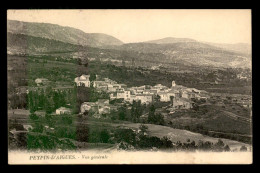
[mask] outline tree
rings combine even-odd
[[[155,121],[154,116],[155,118],[155,106],[152,104],[149,109],[148,118],[148,122],[154,123]]]
[[[82,61],[79,57],[77,60],[78,60],[78,64],[81,65],[82,65]]]
[[[133,100],[131,111],[131,117],[133,122],[137,122],[142,114],[143,110],[142,108],[141,101],[139,100],[137,101]]]
[[[89,127],[86,125],[77,125],[76,128],[76,140],[82,142],[88,142],[89,140]]]
[[[173,106],[173,102],[174,96],[170,96],[171,103]]]
[[[39,97],[38,106],[40,106],[42,109],[44,106],[45,100],[44,95],[44,91],[42,88],[39,93],[38,99]]]
[[[34,92],[30,91],[28,95],[28,98],[29,104],[28,104],[30,112],[31,113],[35,112],[37,110],[35,102],[35,98],[34,94],[35,96]],[[17,101],[17,99],[14,100]],[[13,103],[15,103],[14,101]]]
[[[46,99],[45,108],[46,113],[50,114],[51,113],[54,111],[55,111],[55,107],[54,102],[52,97],[50,97]]]
[[[161,140],[163,144],[162,147],[163,148],[173,148],[173,145],[171,140],[166,136],[164,136]]]
[[[59,98],[61,94],[57,92],[55,92],[53,97],[54,105],[56,109],[60,107],[61,106],[60,102],[60,98]]]
[[[225,151],[227,152],[230,151],[230,147],[227,145],[225,145],[224,150]]]
[[[160,96],[158,95],[156,95],[154,99],[156,101],[154,102],[159,102],[160,100]]]
[[[118,119],[118,114],[115,110],[111,110],[109,115],[111,119],[111,120],[115,120]]]
[[[240,151],[247,151],[247,147],[243,145],[240,149]]]
[[[110,137],[110,136],[109,132],[105,129],[103,129],[100,133],[100,142],[104,143],[108,143],[108,141]]]
[[[164,124],[164,119],[163,114],[162,116],[159,112],[159,114],[155,114],[155,106],[153,105],[151,105],[149,109],[148,118],[148,122],[150,123],[162,125]]]
[[[148,126],[147,126],[143,124],[142,124],[139,126],[140,132],[143,136],[145,132],[146,134],[148,131]]]
[[[119,120],[125,120],[126,116],[126,107],[124,104],[123,106],[119,108],[119,112],[118,116]]]
[[[214,149],[217,151],[222,151],[223,150],[225,145],[223,141],[220,139],[218,139],[218,142],[214,145]]]
[[[96,74],[95,73],[91,73],[90,76],[89,80],[91,81],[95,81],[96,79]]]
[[[136,135],[132,129],[117,129],[114,134],[115,139],[117,143],[124,142],[125,142],[134,146],[135,146],[136,142]]]

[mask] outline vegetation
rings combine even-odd
[[[156,124],[160,125],[164,125],[164,117],[160,114],[155,114],[155,106],[153,105],[151,105],[149,110],[148,119],[148,123]]]
[[[143,125],[142,124],[139,128],[140,132],[135,132],[131,129],[117,129],[115,135],[116,142],[120,144],[118,148],[125,149],[162,149],[181,150],[196,151],[194,150],[212,151],[221,152],[226,151],[230,151],[229,145],[225,145],[223,141],[219,139],[217,143],[214,144],[208,141],[204,142],[203,141],[199,141],[197,145],[194,141],[190,141],[189,138],[186,143],[182,143],[179,141],[175,143],[174,143],[167,137],[166,136],[160,139],[160,138],[153,136],[145,135],[143,132],[144,128],[146,130],[144,131],[149,130]]]
[[[170,87],[173,79],[179,84],[189,87],[193,87],[212,91],[212,87],[220,89],[224,92],[243,92],[248,89],[242,90],[229,91],[227,88],[235,86],[239,88],[243,88],[250,85],[250,81],[240,80],[236,79],[236,74],[240,72],[233,69],[226,69],[216,70],[183,66],[164,68],[157,70],[152,70],[145,68],[128,67],[125,61],[123,66],[118,66],[107,63],[100,63],[100,61],[89,61],[82,59],[76,59],[72,59],[72,54],[67,52],[54,54],[23,57],[8,57],[9,64],[16,68],[8,71],[8,98],[11,109],[20,108],[29,109],[31,113],[29,117],[29,121],[34,128],[27,133],[19,133],[18,138],[22,141],[19,146],[26,146],[30,149],[40,148],[45,150],[61,148],[62,149],[75,149],[76,146],[75,141],[94,143],[126,143],[137,149],[150,149],[154,147],[162,149],[172,148],[173,149],[212,149],[218,151],[228,151],[229,147],[225,145],[220,140],[217,145],[209,142],[202,142],[197,144],[193,141],[185,143],[173,143],[166,137],[161,139],[156,137],[147,135],[148,129],[144,126],[140,127],[140,133],[136,133],[130,129],[112,129],[89,127],[91,125],[80,124],[76,124],[76,119],[73,115],[55,116],[51,115],[58,107],[68,107],[72,109],[74,114],[79,113],[80,104],[87,101],[94,102],[101,98],[108,99],[109,97],[107,93],[96,91],[93,87],[89,88],[83,87],[72,87],[69,89],[58,89],[64,86],[72,86],[74,78],[82,74],[90,74],[92,82],[95,78],[95,74],[107,77],[120,83],[125,83],[129,87],[133,86],[162,84]],[[116,100],[109,103],[121,105],[117,111],[112,111],[108,116],[112,122],[123,121],[130,121],[136,123],[144,122],[153,124],[168,125],[172,127],[194,131],[203,134],[219,138],[227,138],[249,143],[252,138],[238,135],[236,134],[250,134],[250,125],[240,123],[229,120],[223,116],[219,116],[212,120],[214,114],[220,115],[221,113],[207,107],[197,106],[203,103],[196,100],[196,105],[193,110],[182,113],[177,113],[173,115],[176,117],[168,121],[160,113],[156,113],[156,109],[165,106],[170,103],[164,103],[156,102],[150,105],[143,105],[139,102],[134,101],[131,105],[121,104],[122,100]],[[37,87],[34,80],[37,78],[46,78],[50,81],[50,85],[46,86]],[[28,93],[16,93],[17,86],[29,86],[35,88]],[[199,123],[193,123],[193,121],[179,123],[178,117],[188,117],[183,114],[187,114],[190,119],[195,119]],[[214,82],[217,77],[223,81],[224,85],[214,85],[200,82]],[[96,53],[97,50],[91,49],[89,56],[97,57],[101,60],[103,55],[98,57]],[[43,110],[47,113],[43,118],[34,113],[39,110]],[[24,130],[18,123],[14,123],[10,126],[21,131]],[[191,72],[177,73],[170,71],[186,70]],[[147,119],[142,119],[142,115],[148,115]],[[43,144],[47,141],[51,142],[48,144]],[[224,133],[213,133],[215,131]],[[128,57],[128,52],[124,54]],[[241,115],[245,112],[240,111]],[[233,133],[228,135],[226,132]],[[48,126],[47,131],[45,126]]]
[[[74,89],[62,91],[58,90],[57,91],[53,90],[51,86],[49,86],[44,90],[42,89],[33,91],[29,91],[28,96],[28,101],[29,107],[30,112],[34,112],[38,110],[45,110],[48,114],[52,113],[57,109],[61,107],[68,107],[73,108],[73,106],[75,106],[76,99],[75,88]]]

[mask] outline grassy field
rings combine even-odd
[[[177,129],[169,127],[159,125],[149,124],[145,124],[148,128],[148,134],[151,136],[155,136],[161,138],[165,136],[169,137],[172,142],[176,142],[178,141],[183,142],[187,142],[188,139],[197,143],[201,140],[202,141],[209,141],[215,143],[220,139],[229,146],[231,150],[239,150],[244,144],[248,149],[251,145],[240,142],[232,140],[221,138],[215,138],[186,130],[182,129]],[[91,118],[90,119],[80,118],[74,116],[71,126],[70,131],[72,130],[73,133],[77,132],[73,129],[79,126],[85,126],[89,128],[90,132],[98,130],[99,131],[105,129],[109,131],[112,131],[121,127],[126,127],[137,130],[141,124],[139,123],[133,123],[125,121],[120,121],[114,122],[110,120],[99,120]],[[75,145],[80,149],[95,149],[110,150],[115,149],[115,144],[93,143],[78,141],[73,140]],[[27,112],[23,110],[16,110],[14,116],[11,111],[9,119],[16,119],[20,123],[30,125],[30,121],[27,120],[28,118]],[[67,125],[65,125],[60,121],[56,121],[55,129],[58,128],[63,128],[61,127],[67,128]],[[212,124],[206,123],[211,127],[215,125],[217,126],[220,124],[212,122]],[[59,119],[58,117],[54,117],[54,119]],[[228,125],[223,125],[226,126]]]
[[[208,105],[206,106],[200,107],[197,111],[191,110],[175,112],[173,115],[167,116],[166,121],[172,125],[172,127],[183,127],[187,126],[191,127],[196,128],[196,126],[202,125],[203,126],[205,130],[209,130],[223,132],[229,133],[246,134],[250,135],[252,134],[251,129],[251,123],[249,122],[245,122],[239,121],[229,117],[223,112],[223,108],[215,105]]]
[[[228,117],[223,114],[222,115],[218,115],[217,117],[213,119],[209,119],[201,124],[203,125],[203,126],[209,129],[209,130],[226,132],[244,134],[248,134],[248,135],[252,134],[251,129],[251,123],[247,122],[242,122],[234,120],[229,117]]]
[[[29,79],[29,86],[33,83],[35,85],[34,79],[39,78],[46,78],[56,85],[57,88],[60,88],[72,85],[75,77],[78,76],[79,71],[86,74],[98,74],[103,77],[107,77],[120,83],[124,83],[128,85],[128,87],[133,86],[138,86],[146,84],[154,85],[158,83],[168,86],[170,86],[172,80],[175,80],[179,84],[192,87],[199,86],[197,81],[194,79],[194,74],[172,74],[160,71],[156,71],[145,69],[150,73],[143,73],[144,69],[139,68],[135,69],[115,66],[94,61],[89,62],[88,66],[79,65],[75,62],[66,62],[51,60],[46,60],[34,58],[29,58],[12,56],[8,58],[9,66],[14,68],[8,76],[9,81],[14,81],[22,78]],[[171,122],[173,128],[188,126],[195,127],[198,125],[202,125],[207,130],[226,133],[251,134],[251,123],[240,122],[224,115],[220,110],[224,108],[211,106],[205,109],[199,110],[198,112],[192,111],[174,113],[171,117],[167,117],[166,123]],[[202,135],[179,129],[179,130],[172,131],[163,126],[156,127],[156,125],[150,125],[154,135],[169,135],[173,139],[186,141],[189,137],[197,141],[200,139],[206,139],[215,140],[215,138],[205,137]],[[73,122],[76,123],[86,123],[91,128],[106,128],[108,129],[120,125],[129,124],[129,122],[119,122],[107,120],[103,121],[90,120],[82,121],[76,118]],[[8,114],[11,118],[15,118],[19,121],[26,123],[29,112],[25,110],[16,110],[14,113],[10,112]],[[239,88],[244,86],[239,86],[232,89],[231,87],[223,87],[216,88],[214,86],[213,90],[218,89],[222,92],[229,92],[233,91],[239,93]],[[248,112],[240,110],[237,112],[238,107],[231,108],[227,106],[227,110],[240,115]],[[229,141],[231,145],[235,146],[237,143],[233,143]],[[251,88],[245,86],[246,91]],[[207,87],[203,86],[201,87],[205,89]]]
[[[220,87],[213,87],[215,88],[211,87],[205,88],[206,91],[211,92],[222,93],[237,94],[242,94],[251,95],[252,93],[252,86],[244,86],[238,87],[234,86],[230,87],[223,86],[225,87],[218,86]]]
[[[193,139],[196,143],[200,140],[205,141],[209,141],[215,143],[218,141],[218,138],[215,138],[207,136],[197,133],[195,133],[185,130],[176,129],[164,126],[151,124],[144,124],[149,127],[148,128],[149,133],[148,134],[152,136],[156,136],[160,138],[164,137],[162,136],[166,136],[168,137],[174,142],[180,141],[181,142],[186,142],[188,138],[189,139],[192,141]],[[225,139],[222,138],[221,140],[230,147],[231,150],[239,150],[241,146],[245,145],[248,149],[250,146],[250,145],[243,143],[231,140]],[[140,125],[139,123],[133,123],[129,124],[122,124],[121,126],[129,127],[131,128],[138,129]]]

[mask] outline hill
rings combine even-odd
[[[199,42],[178,42],[174,43],[163,44],[149,43],[133,43],[125,44],[118,46],[114,46],[113,49],[130,52],[135,52],[141,54],[155,54],[159,57],[159,61],[165,61],[175,63],[180,63],[188,65],[211,66],[215,67],[219,67],[246,68],[250,68],[251,64],[251,59],[249,55],[247,55],[217,47],[207,44]]]
[[[194,140],[197,144],[199,140],[205,141],[209,141],[215,143],[217,142],[218,138],[215,138],[200,134],[185,130],[180,129],[176,129],[169,127],[159,125],[149,124],[144,124],[148,127],[149,133],[149,135],[154,136],[161,138],[164,136],[165,136],[169,137],[172,142],[178,142],[176,141],[185,142],[189,139],[192,141]],[[223,142],[228,145],[229,145],[232,150],[236,149],[239,150],[241,146],[245,145],[248,148],[250,148],[250,145],[240,142],[232,140],[222,138]],[[130,127],[128,128],[139,129],[137,128],[141,125],[138,123],[126,123],[121,125],[121,126]]]
[[[23,34],[15,34],[8,32],[7,35],[7,48],[8,54],[28,54],[47,53],[66,52],[74,52],[78,50],[79,46],[59,41],[46,38],[45,38],[30,36]]]
[[[251,55],[251,50],[252,52],[251,45],[249,44],[244,43],[230,44],[215,43],[211,43],[207,42],[206,44],[207,44],[217,47],[222,48],[227,50],[232,51],[239,53],[245,54],[247,55]]]
[[[221,48],[225,50],[248,55],[251,55],[251,46],[250,44],[242,43],[231,44],[221,43],[203,42],[199,42],[201,43],[202,43],[213,46],[219,48]],[[165,38],[154,40],[144,42],[142,43],[147,43],[164,44],[181,43],[196,42],[200,43],[194,39],[186,38],[179,38],[167,37]]]
[[[117,60],[131,61],[134,59],[138,66],[138,61],[160,63],[175,63],[187,65],[205,66],[229,68],[251,68],[251,55],[242,53],[238,51],[230,50],[233,48],[223,48],[226,46],[208,44],[196,41],[192,39],[184,38],[175,38],[169,37],[157,40],[146,42],[124,44],[119,40],[109,35],[96,33],[90,34],[74,28],[44,23],[33,23],[8,20],[8,49],[9,53],[16,52],[43,53],[50,52],[66,52],[70,51],[75,52],[85,52],[85,58],[104,58],[110,60],[118,59]]]
[[[196,40],[187,38],[180,38],[166,37],[166,38],[155,40],[147,41],[143,43],[149,43],[164,44],[176,43],[185,42],[196,42]]]
[[[7,31],[11,33],[18,34],[23,34],[36,37],[51,39],[64,42],[67,43],[86,46],[98,47],[108,45],[119,45],[123,44],[123,42],[112,36],[104,34],[98,33],[86,33],[78,29],[77,29],[70,27],[65,27],[54,24],[44,23],[20,22],[22,21],[7,20]]]

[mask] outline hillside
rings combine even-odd
[[[250,44],[243,43],[231,44],[227,44],[215,43],[211,43],[207,42],[206,44],[207,44],[217,47],[232,51],[239,53],[245,54],[247,55],[251,55],[251,53],[252,49]]]
[[[185,42],[196,42],[196,40],[187,38],[180,38],[166,37],[166,38],[155,40],[147,41],[143,43],[149,43],[164,44],[176,43]]]
[[[7,48],[8,54],[28,54],[47,53],[66,52],[73,52],[77,51],[80,47],[72,44],[66,43],[63,42],[50,39],[37,37],[25,35],[23,34],[15,34],[8,32],[7,35]]]
[[[176,141],[185,142],[188,140],[186,139],[194,140],[197,144],[199,140],[205,141],[209,141],[215,143],[217,142],[218,138],[215,138],[200,134],[185,130],[180,129],[176,129],[164,126],[151,124],[144,124],[148,127],[149,133],[149,135],[156,136],[160,138],[161,138],[164,136],[165,136],[169,137],[172,142],[178,142]],[[229,145],[232,150],[235,149],[239,150],[241,146],[245,145],[246,147],[250,148],[250,145],[240,142],[232,140],[222,138],[221,141],[222,139],[224,143]],[[130,127],[128,128],[139,129],[137,128],[141,125],[138,123],[134,123],[130,124],[124,124],[120,126]]]
[[[221,43],[203,42],[199,42],[204,44],[205,44],[226,50],[227,51],[229,51],[237,53],[241,53],[247,55],[251,55],[251,46],[250,44],[242,43],[231,44]],[[166,37],[166,38],[155,40],[147,41],[142,43],[147,43],[164,44],[181,43],[195,42],[200,43],[197,41],[193,39],[185,38],[180,38]]]
[[[8,21],[8,52],[12,54],[17,53],[40,53],[63,52],[84,52],[86,58],[98,58],[110,60],[115,60],[113,59],[128,61],[135,60],[136,65],[144,62],[165,63],[176,63],[186,65],[207,66],[229,68],[251,68],[251,55],[242,53],[238,51],[232,50],[226,46],[208,44],[196,41],[192,39],[184,38],[175,38],[169,37],[157,40],[146,42],[124,44],[119,40],[109,35],[96,33],[92,34],[86,33],[78,29],[51,24],[43,23],[33,23],[14,21]]]
[[[77,29],[70,27],[65,27],[54,24],[42,23],[21,22],[21,21],[8,20],[7,23],[7,31],[12,33],[19,34],[23,34],[31,36],[44,38],[51,39],[68,43],[79,45],[98,47],[108,45],[119,45],[123,44],[123,42],[109,35],[98,33],[86,33],[78,29]]]
[[[130,52],[134,52],[146,54],[157,54],[162,61],[175,62],[185,64],[204,66],[225,67],[233,67],[250,68],[251,62],[250,56],[220,48],[206,44],[198,42],[180,42],[176,43],[163,44],[147,43],[133,43],[125,44],[118,46],[114,46],[114,49]]]

